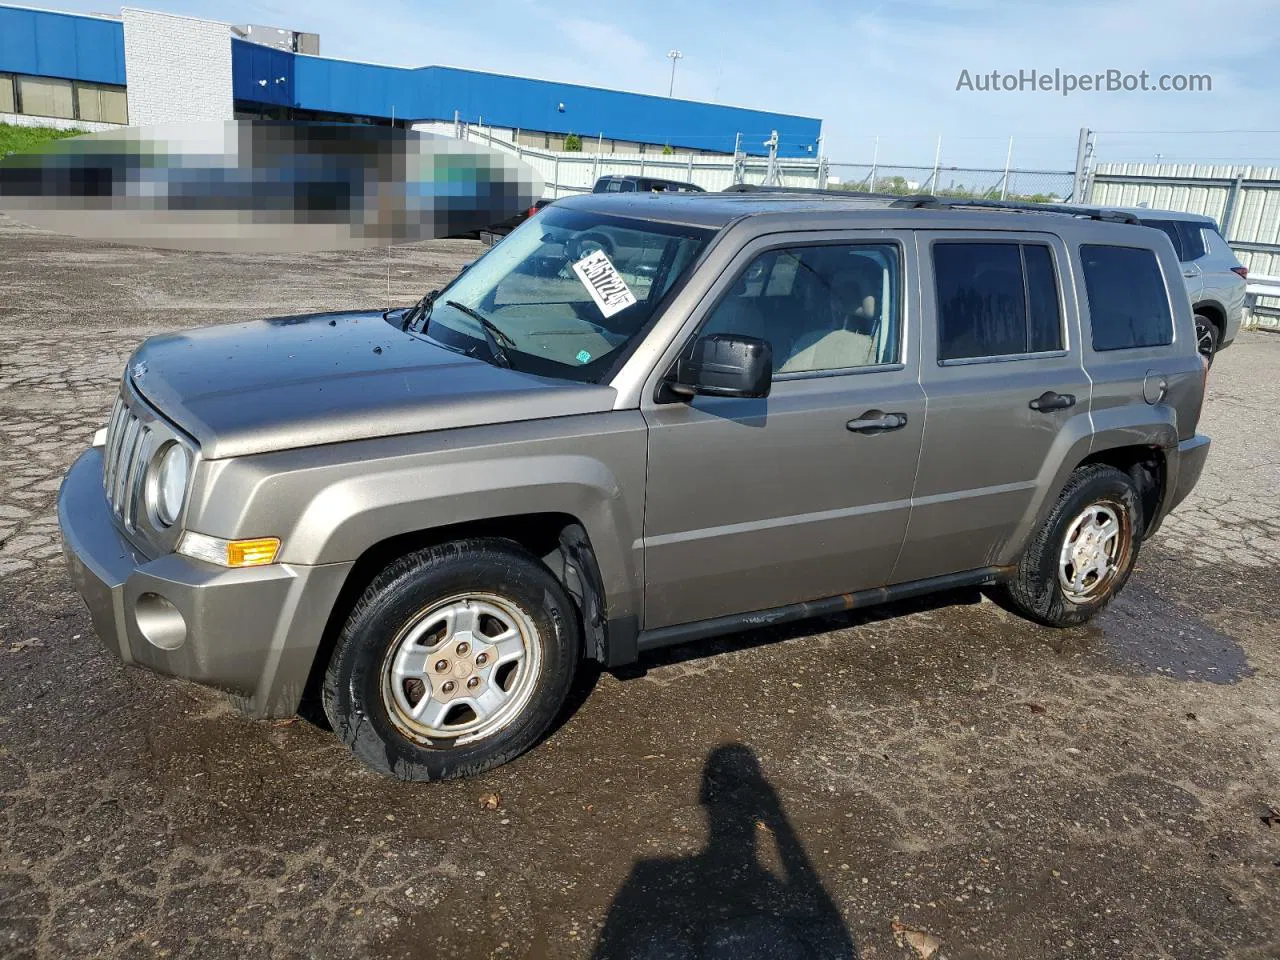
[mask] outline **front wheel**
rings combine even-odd
[[[366,765],[381,773],[407,780],[436,780],[472,775],[504,763],[532,747],[550,729],[567,697],[582,648],[575,610],[563,587],[547,567],[512,543],[499,540],[471,540],[434,547],[402,558],[377,577],[350,614],[325,675],[324,709],[336,733]]]
[[[1104,608],[1124,586],[1135,565],[1143,519],[1138,491],[1128,474],[1105,464],[1092,464],[1077,469],[1068,480],[1059,499],[1018,562],[1013,578],[994,590],[995,599],[1022,615],[1047,626],[1066,627],[1082,624]]]

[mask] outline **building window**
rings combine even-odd
[[[84,83],[76,83],[78,115],[79,120],[127,124],[127,99],[124,87]]]
[[[67,80],[23,76],[18,78],[18,90],[21,112],[28,115],[75,120],[74,100],[72,82]]]
[[[0,113],[17,113],[14,86],[14,76],[7,74],[0,74]]]

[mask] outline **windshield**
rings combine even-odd
[[[425,332],[436,341],[496,361],[490,339],[501,340],[501,352],[515,370],[594,383],[606,379],[631,342],[645,330],[660,301],[696,259],[714,233],[708,230],[548,207],[521,225],[455,280],[432,304]]]

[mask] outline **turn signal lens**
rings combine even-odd
[[[274,563],[281,544],[279,538],[265,538],[238,540],[226,540],[187,531],[181,539],[176,552],[180,554],[230,568],[241,568],[268,565]]]
[[[232,541],[227,544],[227,554],[228,566],[235,567],[262,566],[273,563],[280,546],[280,541],[276,538],[262,538],[260,539]]]

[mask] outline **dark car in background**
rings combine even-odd
[[[692,183],[653,177],[630,175],[611,175],[598,178],[591,192],[598,193],[663,192],[700,193],[705,192],[703,188]]]
[[[696,184],[660,178],[631,175],[611,175],[598,178],[591,193],[673,192],[682,193],[701,193],[705,190]],[[509,219],[479,231],[477,237],[491,246],[537,212],[554,201],[546,198],[537,201],[533,206]]]

